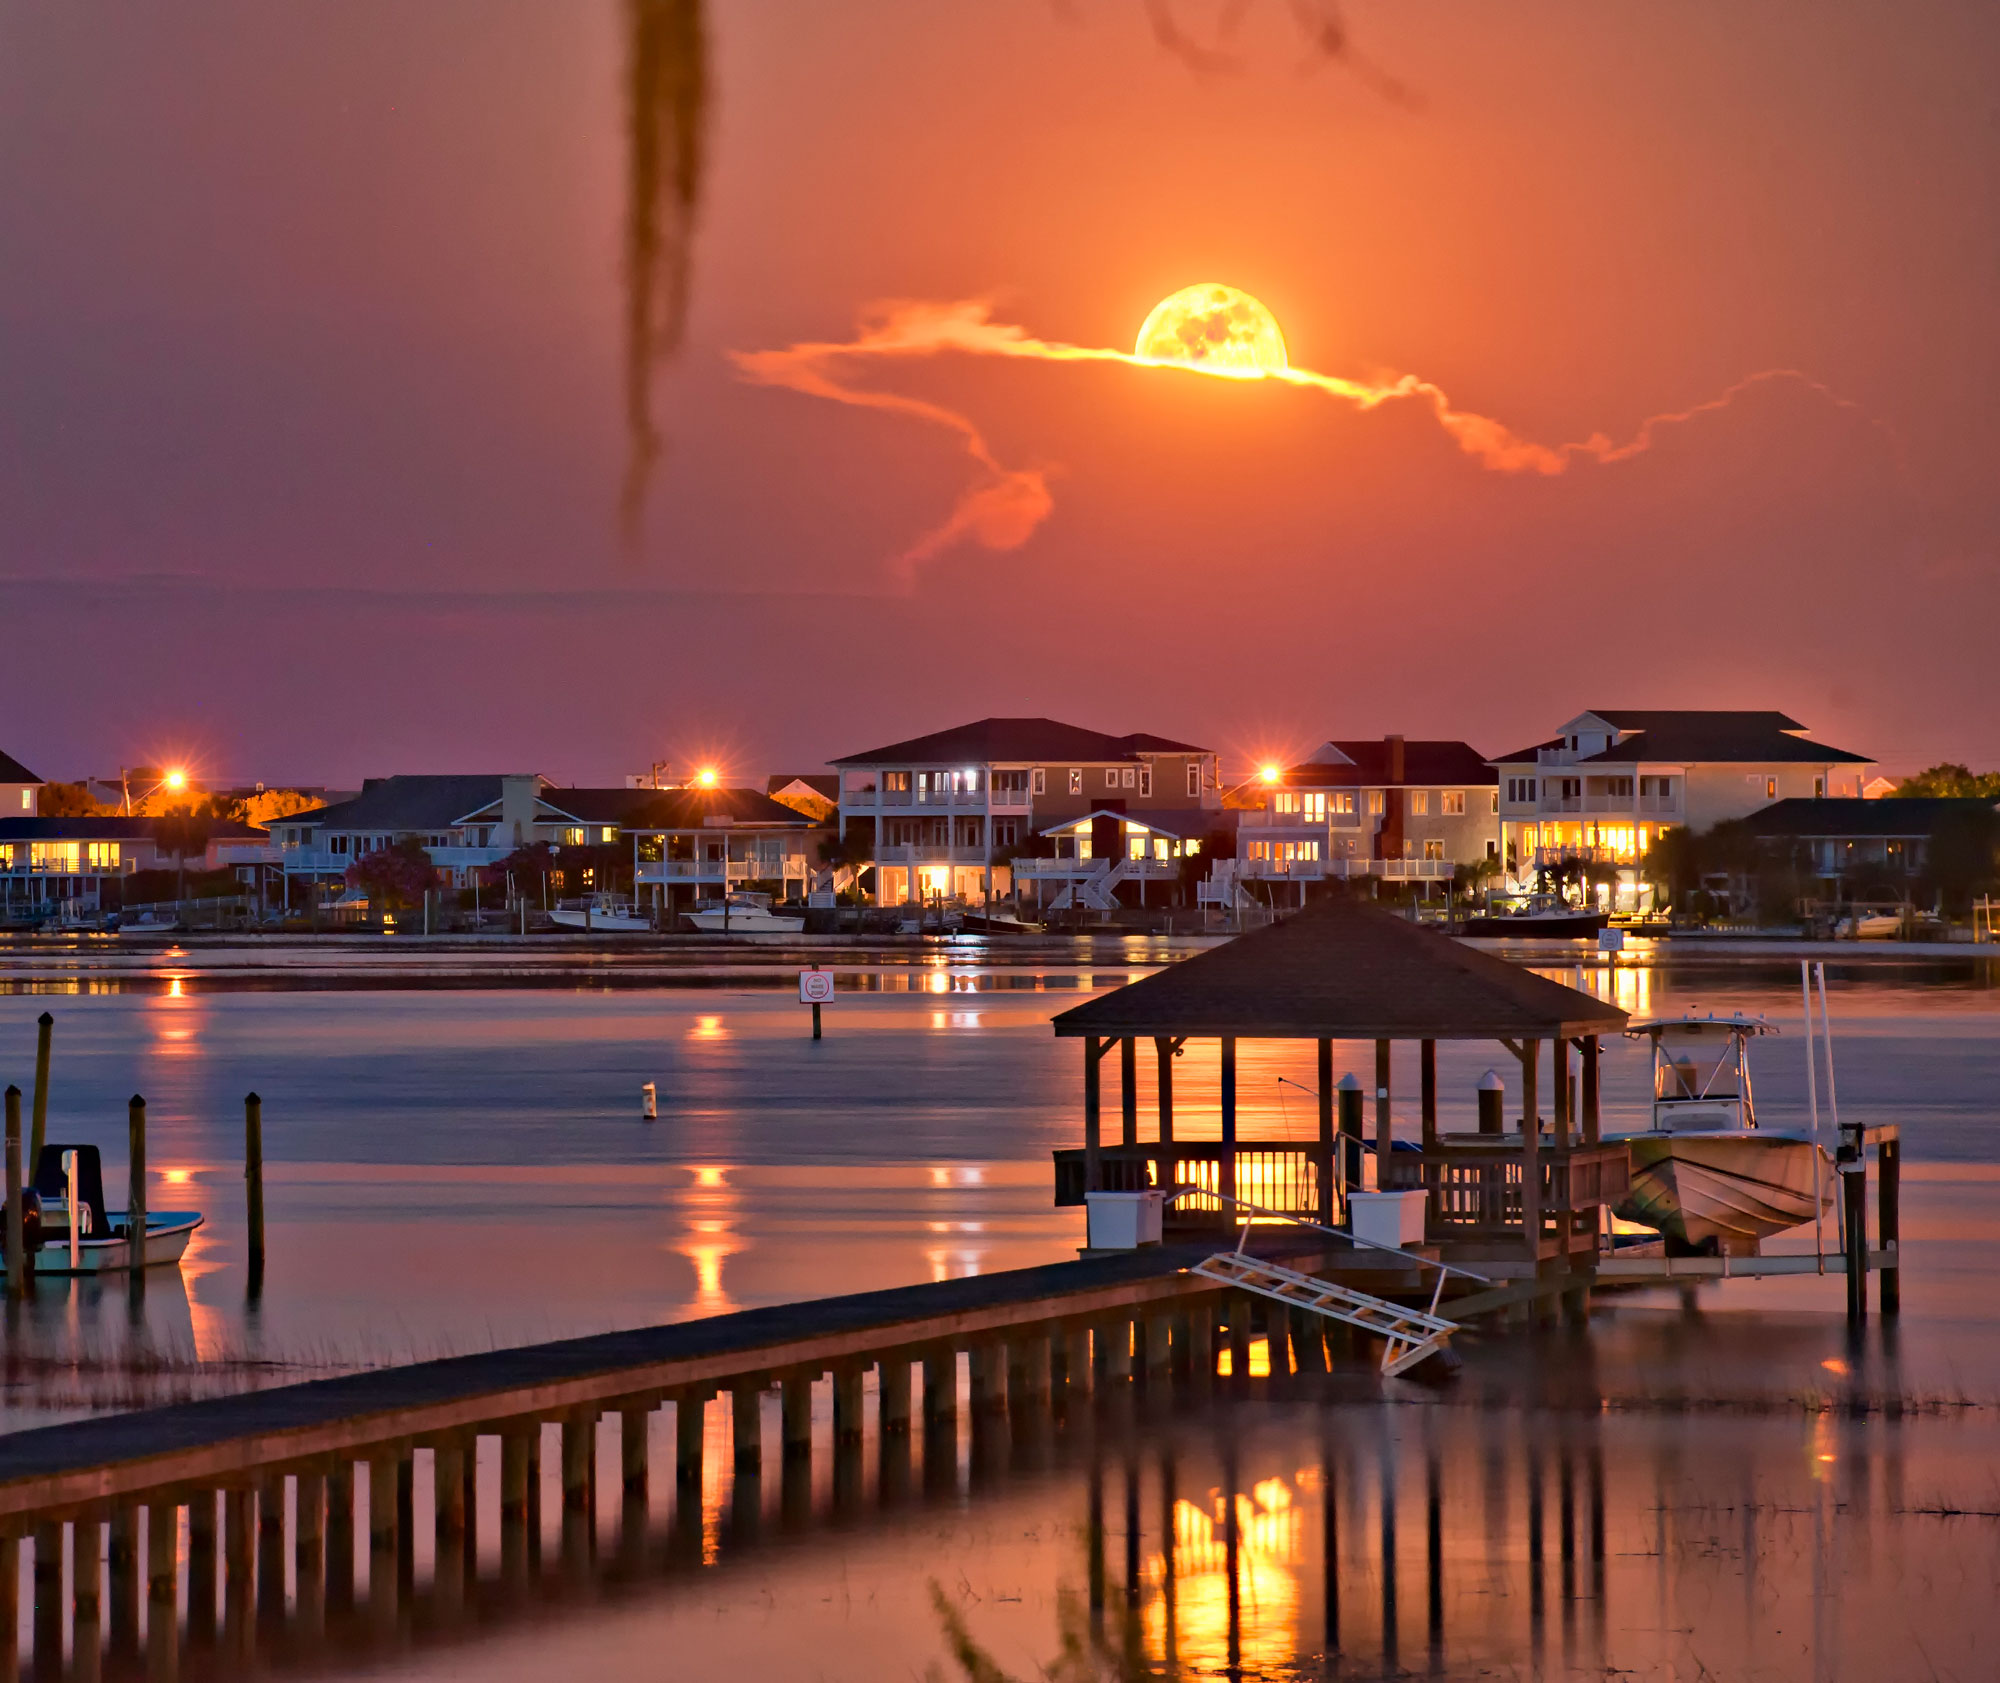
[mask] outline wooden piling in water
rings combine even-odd
[[[1003,1410],[1006,1402],[1005,1387],[1006,1350],[1004,1344],[981,1342],[973,1346],[970,1353],[970,1388],[969,1399],[972,1412],[976,1415]]]
[[[1879,1286],[1881,1313],[1885,1319],[1898,1318],[1900,1313],[1900,1141],[1898,1135],[1880,1138],[1877,1149],[1877,1213],[1878,1239],[1884,1258]]]
[[[781,1455],[787,1461],[810,1459],[812,1444],[812,1406],[811,1391],[815,1376],[803,1373],[785,1375],[781,1388]]]
[[[282,1470],[267,1471],[257,1487],[257,1611],[260,1622],[273,1630],[283,1623],[285,1607],[286,1476]]]
[[[907,1351],[889,1353],[881,1359],[878,1369],[878,1429],[881,1439],[909,1436],[912,1424],[912,1361]]]
[[[341,1455],[326,1472],[325,1496],[326,1510],[326,1601],[329,1608],[346,1611],[353,1603],[355,1552],[354,1521],[354,1464]]]
[[[620,1409],[620,1455],[621,1489],[624,1499],[644,1502],[649,1495],[650,1475],[650,1427],[652,1411],[650,1404],[636,1404]]]
[[[10,1300],[21,1298],[25,1291],[26,1271],[21,1138],[20,1095],[18,1087],[10,1084],[4,1094],[5,1207],[6,1293]]]
[[[586,1513],[590,1506],[590,1488],[593,1469],[597,1418],[594,1410],[571,1412],[561,1421],[561,1488],[565,1513]]]
[[[127,1656],[137,1653],[139,1625],[139,1509],[135,1502],[120,1502],[112,1512],[108,1550],[110,1597],[109,1620],[109,1644],[114,1655]]]
[[[699,1491],[702,1485],[707,1391],[688,1390],[680,1393],[676,1400],[676,1483],[682,1491]]]
[[[135,1093],[128,1105],[129,1180],[128,1207],[128,1241],[130,1250],[132,1285],[141,1286],[146,1262],[146,1100]]]
[[[224,1536],[223,1541],[224,1572],[223,1595],[224,1648],[232,1656],[247,1656],[254,1643],[254,1592],[255,1588],[253,1492],[246,1488],[230,1487],[223,1491]],[[116,1647],[116,1529],[114,1520],[113,1543],[114,1602],[113,1627]],[[349,1550],[349,1586],[351,1595],[352,1554]]]
[[[188,1635],[191,1646],[202,1647],[212,1643],[216,1635],[218,1575],[217,1491],[211,1487],[190,1491],[187,1500],[188,1518]],[[89,1528],[92,1552],[99,1546],[98,1528],[93,1520]],[[82,1527],[73,1543],[73,1559],[81,1561]]]
[[[251,1292],[253,1296],[260,1290],[265,1258],[265,1230],[263,1184],[263,1166],[260,1095],[253,1091],[245,1096],[245,1166],[248,1266]]]
[[[93,1683],[100,1674],[102,1639],[102,1527],[96,1515],[80,1515],[71,1525],[70,1572],[72,1617],[71,1674],[76,1683]],[[190,1555],[190,1614],[194,1608],[194,1581]],[[212,1630],[213,1579],[210,1575],[210,1601]]]
[[[17,1656],[19,1648],[19,1536],[8,1530],[0,1533],[0,1655]]]
[[[1069,1397],[1078,1400],[1090,1397],[1093,1387],[1092,1348],[1091,1328],[1085,1322],[1068,1325],[1063,1333],[1064,1367],[1064,1383]]]
[[[1839,1174],[1842,1194],[1845,1244],[1847,1316],[1850,1322],[1858,1323],[1865,1320],[1867,1312],[1867,1233],[1865,1147],[1858,1139],[1853,1146],[1854,1161],[1840,1163]]]
[[[34,1675],[55,1678],[62,1670],[65,1615],[64,1584],[64,1556],[65,1526],[59,1521],[37,1524],[32,1535],[32,1583],[33,1605],[31,1641]]]
[[[833,1378],[833,1436],[836,1447],[861,1444],[864,1434],[864,1391],[865,1369],[857,1364],[846,1364],[835,1370]]]
[[[32,1106],[30,1144],[27,1166],[31,1178],[39,1161],[46,1139],[46,1120],[51,1071],[53,1016],[45,1010],[38,1018],[37,1048]]]
[[[147,1629],[148,1671],[150,1679],[170,1679],[176,1674],[179,1641],[178,1593],[179,1581],[178,1543],[179,1507],[173,1496],[152,1500],[147,1507]]]
[[[748,1475],[762,1472],[762,1402],[766,1384],[760,1376],[748,1376],[731,1388],[732,1460],[737,1474]]]
[[[302,1468],[296,1476],[294,1492],[294,1565],[299,1623],[306,1635],[317,1635],[323,1625],[326,1574],[325,1541],[327,1475],[319,1468]],[[205,1504],[207,1509],[212,1570],[214,1507],[213,1493],[206,1493]],[[190,1551],[192,1556],[193,1510],[191,1506]]]

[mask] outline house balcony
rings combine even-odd
[[[678,859],[641,861],[636,880],[642,885],[669,885],[744,883],[757,880],[782,880],[810,875],[810,865],[804,855],[791,855],[773,859]]]
[[[891,844],[877,847],[873,861],[877,866],[905,867],[983,866],[989,862],[988,850],[977,846],[947,846],[939,844]]]
[[[1452,880],[1456,863],[1447,859],[1379,859],[1355,857],[1336,857],[1322,860],[1240,859],[1234,862],[1238,879],[1309,881],[1362,879],[1371,876],[1389,880]]]
[[[1016,878],[1023,881],[1078,881],[1087,879],[1103,871],[1107,863],[1115,865],[1119,862],[1093,858],[1060,857],[1056,858],[1016,858],[1011,865]],[[1179,880],[1181,861],[1177,859],[1160,860],[1148,858],[1125,860],[1121,879],[1170,882]]]

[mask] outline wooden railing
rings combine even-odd
[[[1100,1190],[1135,1191],[1178,1186],[1194,1186],[1171,1209],[1175,1225],[1227,1225],[1221,1198],[1221,1149],[1218,1141],[1107,1146],[1100,1153]],[[1277,1212],[1312,1218],[1319,1212],[1320,1168],[1318,1146],[1284,1142],[1239,1142],[1236,1152],[1236,1196]],[[1054,1151],[1056,1205],[1065,1206],[1085,1203],[1085,1151],[1079,1147]]]

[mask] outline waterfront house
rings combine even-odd
[[[1746,818],[1745,827],[1763,852],[1793,865],[1803,875],[1817,880],[1828,899],[1888,897],[1905,900],[1919,884],[1934,884],[1939,864],[1951,871],[1951,863],[1938,857],[1935,845],[1943,835],[1949,848],[1954,833],[1966,841],[1968,856],[1983,850],[1989,872],[2000,818],[1994,804],[1978,798],[1861,797],[1821,799],[1797,798],[1783,799]]]
[[[840,780],[836,774],[776,774],[768,778],[765,792],[772,800],[789,807],[818,822],[837,820]]]
[[[5,753],[0,751],[0,818],[32,817],[39,815],[41,790],[44,781],[22,764]]]
[[[266,831],[233,820],[207,819],[203,846],[180,861],[161,840],[161,821],[153,818],[103,815],[0,818],[0,904],[8,920],[49,915],[63,908],[73,915],[115,909],[126,903],[126,880],[138,872],[184,868],[188,874],[233,869],[245,884],[255,884],[257,872],[281,858]]]
[[[1392,735],[1379,740],[1327,741],[1303,762],[1266,776],[1262,807],[1239,815],[1234,875],[1238,881],[1282,881],[1298,884],[1302,901],[1306,882],[1358,878],[1450,883],[1458,866],[1498,858],[1499,841],[1497,774],[1478,751],[1460,740],[1411,740]]]
[[[1636,711],[1612,709],[1579,713],[1555,737],[1490,761],[1498,777],[1500,840],[1506,873],[1522,886],[1531,886],[1540,871],[1602,867],[1602,895],[1614,911],[1642,907],[1647,891],[1640,879],[1640,864],[1660,832],[1682,825],[1700,832],[1786,799],[1860,795],[1872,760],[1810,740],[1800,722],[1776,711]]]
[[[817,845],[831,833],[812,818],[754,789],[690,787],[648,794],[647,806],[629,821],[636,843],[636,878],[639,894],[660,912],[660,928],[671,928],[675,915],[703,900],[719,900],[729,891],[755,890],[782,899],[806,896],[818,881],[832,888],[834,873],[818,864]]]
[[[1143,733],[1115,736],[1045,718],[989,718],[834,760],[840,778],[838,824],[844,843],[859,831],[872,848],[879,904],[946,899],[983,904],[1042,874],[1069,887],[1074,873],[1034,856],[1053,851],[1044,832],[1107,812],[1145,821],[1158,817],[1187,829],[1189,812],[1209,814],[1215,827],[1223,823],[1216,755],[1209,749]],[[1128,874],[1110,893],[1136,901],[1139,883]],[[1140,874],[1179,875],[1176,863],[1156,873],[1149,857]],[[1127,854],[1137,836],[1119,835]]]

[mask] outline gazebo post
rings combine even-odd
[[[1102,1190],[1101,1173],[1099,1037],[1093,1035],[1084,1037],[1085,1067],[1084,1072],[1085,1180],[1086,1192]]]
[[[1539,1275],[1541,1224],[1541,1201],[1537,1083],[1540,1041],[1532,1039],[1523,1040],[1522,1204],[1523,1230],[1527,1256],[1533,1274]]]
[[[1171,1144],[1174,1138],[1173,1127],[1173,1099],[1172,1066],[1174,1051],[1172,1038],[1168,1036],[1155,1036],[1155,1043],[1158,1065],[1157,1087],[1158,1103],[1158,1136],[1160,1144]]]
[[[1596,1035],[1582,1037],[1581,1044],[1583,1065],[1582,1076],[1582,1115],[1581,1122],[1584,1144],[1594,1146],[1600,1143],[1600,1101],[1599,1040]]]
[[[1120,1045],[1121,1063],[1121,1144],[1130,1147],[1138,1145],[1137,1109],[1136,1037],[1128,1035],[1121,1038]]]
[[[1378,1190],[1389,1190],[1388,1173],[1391,1139],[1391,1040],[1379,1038],[1376,1042],[1375,1070],[1376,1076],[1376,1144],[1377,1171],[1376,1184]]]
[[[1316,1170],[1318,1180],[1317,1219],[1321,1224],[1330,1226],[1334,1219],[1334,1174],[1335,1096],[1333,1084],[1332,1040],[1324,1037],[1317,1040],[1317,1081],[1319,1136],[1319,1154]]]
[[[1420,1083],[1421,1087],[1422,1146],[1427,1153],[1438,1145],[1437,1116],[1437,1044],[1434,1038],[1421,1041]]]
[[[1236,1038],[1224,1036],[1220,1041],[1220,1079],[1221,1135],[1218,1190],[1226,1200],[1237,1196],[1236,1156],[1237,1128]],[[1232,1227],[1236,1219],[1235,1208],[1226,1205],[1223,1213]]]

